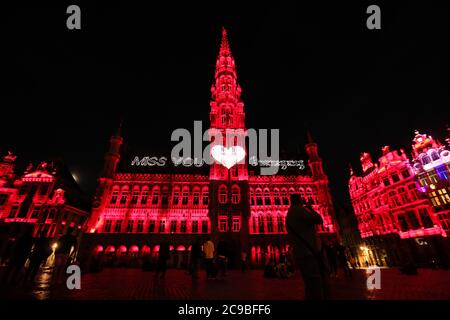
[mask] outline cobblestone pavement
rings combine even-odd
[[[221,280],[204,280],[204,273],[200,273],[200,279],[194,281],[182,270],[169,270],[165,279],[155,279],[152,272],[143,272],[138,269],[106,269],[99,273],[85,274],[82,278],[80,290],[69,290],[62,286],[56,287],[50,287],[51,270],[44,272],[34,286],[27,287],[19,286],[10,287],[1,286],[0,291],[0,298],[13,299],[80,299],[119,300],[142,299],[179,300],[189,299],[202,300],[266,300],[294,300],[303,299],[303,283],[298,274],[288,280],[263,278],[262,270],[255,270],[244,273],[237,271],[230,271],[226,278]],[[352,279],[342,277],[330,279],[331,298],[357,300],[363,299],[376,300],[408,300],[412,299],[423,300],[439,300],[450,299],[450,271],[421,269],[418,276],[409,276],[400,274],[397,269],[381,269],[381,290],[368,290],[366,284],[366,277],[365,270],[354,270]]]

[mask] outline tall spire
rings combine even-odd
[[[231,53],[228,41],[227,34],[225,27],[222,27],[222,37],[220,51],[220,56],[222,56],[231,55]]]
[[[310,144],[315,143],[315,142],[309,129],[307,129],[307,140],[308,144]]]

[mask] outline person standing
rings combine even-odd
[[[337,249],[335,245],[331,242],[330,242],[324,246],[324,249],[328,263],[329,270],[330,276],[333,276],[338,277],[337,268],[338,264],[337,257]]]
[[[346,247],[339,243],[336,246],[336,250],[337,260],[339,263],[343,268],[345,277],[351,277],[351,271],[349,267],[346,252]]]
[[[246,272],[247,268],[247,253],[244,249],[241,253],[241,270],[243,273]]]
[[[72,234],[74,230],[71,226],[66,230],[66,234],[60,237],[57,243],[55,250],[55,269],[54,273],[55,279],[55,283],[60,284],[62,283],[67,268],[69,264],[74,259],[77,245],[77,241],[76,237]]]
[[[217,246],[217,253],[218,265],[220,272],[220,277],[223,278],[226,276],[227,267],[228,255],[228,251],[227,242],[222,238],[219,242]]]
[[[191,267],[191,271],[192,279],[198,279],[198,268],[202,254],[202,250],[200,242],[197,238],[192,245],[191,250],[191,259],[190,263]]]
[[[204,244],[203,247],[203,251],[205,260],[206,278],[207,280],[211,278],[214,278],[213,271],[213,262],[215,251],[214,243],[212,242],[210,238],[207,238],[207,240]]]
[[[309,206],[303,204],[299,194],[292,194],[290,198],[291,204],[287,214],[286,225],[290,241],[293,246],[293,252],[302,276],[305,288],[305,299],[310,300],[320,300],[325,298],[325,279],[324,264],[319,252],[317,237],[315,226],[323,223],[322,217]]]
[[[156,270],[155,277],[157,278],[159,275],[161,279],[164,279],[165,277],[166,272],[167,268],[167,260],[169,259],[170,251],[170,247],[169,242],[165,241],[160,244],[160,245]]]
[[[46,261],[50,253],[50,245],[48,240],[46,237],[45,233],[41,231],[40,235],[35,239],[34,246],[29,259],[30,261],[29,266],[25,274],[24,282],[33,282],[36,276],[37,272],[38,272],[43,261]]]

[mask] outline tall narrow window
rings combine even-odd
[[[115,226],[114,232],[116,233],[120,233],[122,228],[122,220],[117,220]]]
[[[262,195],[262,191],[259,189],[257,189],[256,192],[256,205],[258,206],[263,205]]]
[[[189,194],[189,189],[185,188],[184,187],[182,194],[182,205],[186,205],[188,204]]]
[[[241,228],[241,221],[240,217],[233,217],[232,220],[232,231],[235,232],[239,232]]]
[[[134,220],[129,220],[127,226],[126,232],[128,233],[132,233],[133,232],[134,224]]]
[[[153,190],[152,201],[152,205],[157,205],[159,203],[159,199],[160,193],[159,189],[155,189]]]
[[[227,203],[227,190],[226,186],[223,186],[223,185],[219,187],[219,203],[223,204]]]
[[[182,220],[181,222],[180,229],[180,233],[186,233],[187,229],[187,222],[186,220]]]
[[[137,203],[139,195],[139,191],[138,190],[134,190],[132,195],[131,202],[129,202],[133,205]]]
[[[149,223],[148,227],[148,231],[149,233],[153,233],[155,232],[155,228],[156,222],[155,220],[150,220]]]
[[[144,220],[138,220],[137,227],[137,231],[138,233],[142,233],[143,231]]]
[[[118,190],[114,190],[112,193],[112,195],[110,200],[110,204],[116,204],[118,198],[119,192]]]
[[[261,234],[265,233],[264,226],[264,221],[263,216],[259,216],[258,219],[258,232]]]
[[[281,205],[280,193],[278,189],[274,189],[274,204],[277,205]]]
[[[208,189],[204,189],[202,192],[202,201],[203,205],[208,205],[209,201],[209,193]]]
[[[38,218],[39,216],[40,210],[41,212],[41,206],[39,205],[35,205],[31,214],[31,218],[34,219]]]
[[[176,220],[172,220],[170,226],[170,233],[174,233],[177,232],[177,222]]]
[[[128,192],[127,190],[123,190],[122,193],[120,201],[120,204],[125,204],[127,201],[128,196]]]
[[[198,233],[199,229],[199,222],[197,220],[193,220],[195,221],[192,221],[192,233]]]
[[[224,216],[219,216],[219,231],[222,232],[226,232],[228,229],[228,217]]]
[[[159,233],[165,233],[165,231],[166,221],[164,220],[160,220],[159,229]]]
[[[103,232],[109,233],[111,231],[112,221],[113,220],[106,220],[105,223]]]
[[[284,233],[285,231],[285,226],[283,216],[279,215],[278,214],[277,221],[277,231],[281,233]]]
[[[273,220],[272,216],[268,215],[270,216],[267,216],[267,232],[269,233],[273,233]]]
[[[271,205],[270,191],[267,189],[265,190],[264,191],[264,204],[267,205]]]
[[[209,224],[207,220],[203,220],[202,223],[202,233],[208,233],[209,229]]]
[[[199,190],[194,190],[193,195],[193,205],[198,205],[199,203],[200,194]]]
[[[142,192],[141,203],[142,204],[144,205],[147,204],[148,196],[149,192],[148,194],[148,190],[145,190]]]
[[[176,205],[175,206],[179,204],[179,198],[180,194],[179,189],[175,189],[173,192],[172,205]]]
[[[232,189],[232,199],[231,199],[233,204],[238,204],[240,201],[240,190],[239,186],[233,186]]]

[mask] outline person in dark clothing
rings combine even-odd
[[[75,256],[77,244],[77,238],[72,234],[74,230],[71,226],[67,230],[66,234],[60,237],[56,244],[55,253],[55,269],[54,274],[55,276],[54,281],[58,284],[62,283],[65,275],[66,269],[70,263],[71,263]]]
[[[324,246],[323,251],[325,251],[325,253],[328,263],[329,270],[329,274],[332,276],[338,276],[337,270],[338,264],[336,246],[331,242],[330,242]]]
[[[170,251],[170,246],[168,242],[164,242],[160,244],[156,270],[155,277],[161,276],[160,277],[161,279],[165,278],[165,276],[167,268],[167,260],[169,259]]]
[[[190,270],[193,279],[198,279],[198,269],[200,261],[201,258],[203,253],[200,241],[197,238],[192,245],[191,250]]]
[[[47,259],[50,254],[50,245],[48,240],[46,237],[44,232],[41,232],[40,236],[36,238],[34,242],[34,246],[29,259],[30,261],[29,266],[25,274],[24,282],[29,282],[27,281],[33,282],[40,267],[42,263]]]
[[[10,280],[12,284],[17,284],[17,279],[25,263],[29,256],[33,244],[32,229],[28,227],[23,234],[18,238],[12,251],[9,263],[4,275],[3,282],[6,283]]]
[[[305,299],[310,300],[317,300],[324,299],[326,295],[325,284],[325,268],[321,257],[319,251],[317,240],[317,236],[315,226],[323,223],[322,217],[309,206],[303,204],[299,194],[291,194],[291,205],[287,214],[286,225],[290,241],[293,246],[294,256],[296,260],[302,276],[305,288]]]
[[[218,244],[217,247],[217,258],[218,266],[220,273],[221,278],[226,276],[227,267],[228,255],[228,250],[226,241],[223,239],[221,239]]]
[[[337,262],[338,260],[340,266],[343,268],[345,277],[351,277],[351,272],[348,264],[346,252],[346,248],[341,244],[339,242],[336,246],[336,250]]]

